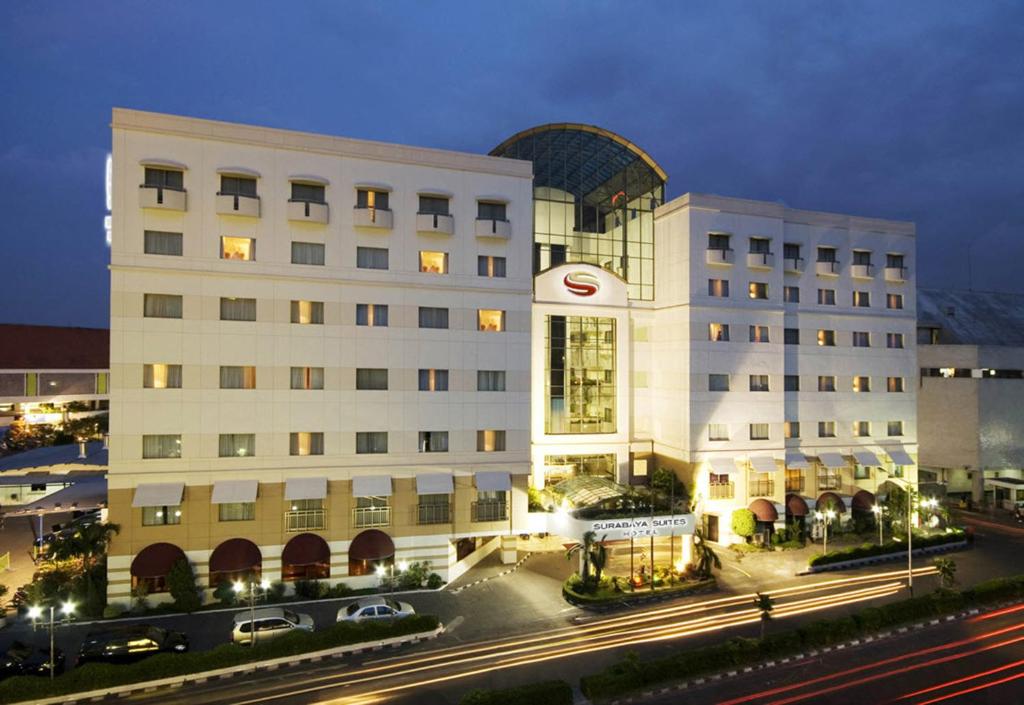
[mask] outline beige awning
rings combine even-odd
[[[794,469],[805,469],[809,468],[809,464],[804,454],[798,450],[787,450],[786,453],[785,463],[786,467]]]
[[[210,503],[217,504],[250,503],[256,501],[258,490],[258,480],[233,480],[229,481],[215,481]]]
[[[325,499],[327,495],[327,477],[314,477],[312,478],[292,478],[286,479],[285,494],[285,500]]]
[[[774,458],[770,456],[753,456],[749,459],[752,467],[755,471],[762,472],[772,472],[777,469],[776,462]]]
[[[708,461],[713,471],[718,474],[734,473],[737,469],[733,457],[715,457],[708,459]]]
[[[882,466],[881,463],[875,453],[865,450],[853,451],[853,455],[855,459],[860,465],[872,467]]]
[[[847,462],[840,453],[823,452],[818,454],[818,457],[821,464],[830,469],[839,469],[847,467]]]
[[[172,506],[177,506],[181,504],[183,494],[184,482],[175,483],[145,483],[137,486],[133,497],[132,506],[138,508]]]
[[[442,473],[437,473],[433,474],[422,474],[416,476],[416,480],[417,494],[452,494],[454,491],[453,478],[452,474]]]
[[[352,491],[353,497],[383,497],[392,495],[392,478],[388,475],[375,475],[371,476],[357,476],[352,478],[353,487]]]
[[[475,484],[478,491],[507,491],[511,490],[511,481],[509,472],[504,472],[491,471],[487,472],[479,472],[475,473]]]
[[[886,451],[894,464],[901,466],[908,466],[916,464],[912,457],[902,448],[894,448]]]

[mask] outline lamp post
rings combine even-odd
[[[255,621],[255,589],[258,587],[265,591],[269,589],[270,585],[270,581],[264,578],[258,582],[251,576],[245,581],[236,581],[233,585],[233,589],[238,595],[247,590],[250,610],[250,646],[255,648],[257,639],[257,633]]]
[[[386,568],[382,565],[378,565],[376,572],[381,579],[388,575],[389,591],[389,595],[393,598],[394,591],[395,565],[393,561]],[[398,565],[398,572],[400,574],[408,569],[408,563],[402,560]]]
[[[872,511],[875,516],[879,534],[879,546],[881,546],[883,542],[883,532],[882,519],[883,507],[878,504],[872,505]]]
[[[828,529],[829,523],[836,515],[835,510],[829,509],[824,512],[815,511],[815,518],[819,521],[823,523],[823,553],[827,555],[827,547]]]
[[[54,635],[55,625],[55,607],[51,604],[48,608],[49,612],[49,673],[51,681],[55,676],[55,639]],[[33,629],[35,628],[37,620],[43,615],[43,608],[39,606],[31,606],[28,611],[28,617],[33,620]],[[74,613],[76,606],[73,601],[68,600],[61,604],[61,613],[68,618]]]

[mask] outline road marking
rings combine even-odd
[[[737,566],[733,565],[734,566],[729,566],[740,572],[749,578],[752,578],[752,575],[748,573],[742,569]]]
[[[464,622],[464,617],[460,615],[457,616],[445,625],[445,630],[447,634],[453,631],[460,625]]]

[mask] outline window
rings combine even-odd
[[[870,332],[864,332],[854,331],[852,334],[852,347],[870,347]]]
[[[836,305],[835,291],[834,289],[817,289],[817,300],[819,305]]]
[[[143,388],[159,389],[182,388],[182,366],[179,364],[172,364],[155,363],[143,365]]]
[[[419,251],[419,271],[423,273],[444,274],[448,274],[448,253],[436,251]]]
[[[218,519],[223,522],[234,521],[250,521],[255,519],[255,502],[237,502],[235,503],[223,503],[218,505]]]
[[[440,392],[449,390],[449,371],[445,369],[419,369],[419,391]]]
[[[729,441],[729,436],[727,424],[709,424],[708,431],[708,437],[709,441]]]
[[[506,278],[506,258],[502,256],[494,256],[478,255],[478,276],[492,278]]]
[[[708,279],[708,296],[712,297],[723,298],[729,297],[729,281],[722,279]]]
[[[710,233],[708,236],[708,250],[730,250],[730,235],[724,234]]]
[[[854,265],[871,266],[871,251],[854,250],[852,254],[852,262]]]
[[[836,436],[835,431],[835,421],[820,421],[818,424],[818,437],[823,438],[831,438]]]
[[[904,337],[902,333],[887,333],[886,336],[887,348],[901,349],[904,348]]]
[[[257,306],[256,299],[248,298],[236,298],[222,297],[220,300],[220,320],[225,321],[257,321]]]
[[[321,243],[298,242],[294,241],[291,244],[291,261],[293,264],[308,265],[316,265],[323,266],[325,263],[325,245]]]
[[[320,390],[324,389],[324,367],[290,367],[290,387],[294,390]]]
[[[887,431],[889,437],[896,437],[903,436],[903,421],[889,421],[887,425]]]
[[[818,376],[818,392],[836,392],[836,378],[833,376],[826,376]]]
[[[222,175],[221,180],[220,195],[233,195],[255,197],[257,196],[257,183],[255,178],[247,177]]]
[[[376,368],[360,368],[356,370],[356,390],[388,390],[388,370]]]
[[[357,200],[356,207],[361,209],[366,208],[385,210],[389,210],[389,193],[386,191],[382,191],[370,189],[357,189]]]
[[[255,455],[255,434],[219,434],[219,457],[250,457]]]
[[[313,184],[296,182],[291,182],[291,200],[325,204],[325,186],[317,184]]]
[[[356,304],[356,323],[358,326],[379,327],[388,327],[388,306],[383,304]]]
[[[419,213],[430,214],[449,215],[449,198],[445,197],[419,195]]]
[[[791,392],[796,392],[800,391],[800,380],[799,375],[784,375],[784,391]]]
[[[502,392],[506,390],[505,375],[505,371],[489,370],[478,370],[477,375],[477,387],[478,391],[496,392]]]
[[[478,309],[478,330],[486,332],[503,332],[505,329],[505,311],[501,310],[482,309]]]
[[[870,377],[866,376],[854,376],[852,382],[852,386],[853,392],[858,393],[870,392],[871,388]]]
[[[903,294],[898,294],[890,293],[886,295],[887,309],[891,309],[896,310],[903,309]]]
[[[769,330],[768,326],[763,326],[751,325],[749,328],[749,340],[753,343],[769,343]]]
[[[221,239],[221,247],[220,258],[228,260],[251,261],[255,260],[255,239],[251,238],[222,236]]]
[[[890,254],[892,253],[886,255],[886,268],[904,269],[904,255],[900,254]]]
[[[506,432],[503,430],[477,430],[477,452],[499,452],[506,450]]]
[[[291,303],[291,323],[296,324],[324,324],[324,303],[322,302],[299,300],[293,300]]]
[[[749,390],[752,392],[769,392],[769,375],[749,375]]]
[[[418,444],[419,452],[448,452],[448,431],[421,431],[419,434]]]
[[[796,243],[784,243],[784,259],[797,260],[801,258],[801,245]]]
[[[729,324],[711,323],[709,325],[709,340],[718,342],[721,341],[729,341]]]
[[[164,169],[151,167],[146,167],[144,175],[144,185],[153,188],[164,188],[174,190],[184,190],[183,185],[183,172],[179,170]]]
[[[730,376],[727,374],[708,374],[708,391],[717,392],[726,392],[730,391]]]
[[[819,246],[817,249],[817,262],[825,262],[836,263],[836,248],[832,247]]]
[[[939,329],[923,326],[917,329],[917,345],[939,345]]]
[[[297,456],[320,455],[324,455],[324,434],[321,432],[292,432],[290,435],[290,455]]]
[[[220,389],[256,389],[256,368],[253,366],[220,366]]]
[[[749,427],[749,436],[750,440],[769,440],[769,424],[765,423],[752,423]]]
[[[784,286],[783,291],[783,299],[784,303],[800,303],[800,289],[796,286]]]
[[[787,421],[784,424],[784,435],[786,439],[796,439],[800,438],[800,426],[799,422]]]
[[[800,345],[800,332],[798,328],[784,328],[784,344],[789,345]]]
[[[170,318],[181,319],[183,316],[183,297],[179,295],[155,294],[144,294],[144,317],[161,318]]]
[[[182,233],[146,230],[144,233],[144,250],[145,254],[177,256],[182,256],[183,252],[183,237]]]
[[[856,421],[854,424],[854,436],[859,437],[870,437],[870,422],[866,421]]]
[[[870,292],[864,291],[852,291],[852,303],[853,307],[870,307]]]
[[[904,378],[900,377],[887,377],[887,392],[900,393],[904,392]]]
[[[357,268],[385,270],[389,269],[388,254],[388,248],[362,247],[357,247]]]
[[[817,341],[819,346],[835,346],[835,331],[831,330],[818,330],[817,335]]]
[[[180,506],[161,506],[157,507],[142,507],[142,526],[175,525],[180,524],[181,518],[181,511]]]
[[[749,252],[756,254],[771,254],[770,247],[770,239],[766,238],[752,237],[749,240]]]
[[[166,434],[164,435],[143,435],[142,440],[142,457],[146,459],[169,458],[181,458],[181,434]]]
[[[419,307],[419,328],[447,329],[449,326],[449,313],[447,308],[429,307]]]
[[[505,203],[501,202],[478,201],[478,219],[506,221],[507,217],[506,213],[507,207]]]
[[[748,294],[750,299],[768,299],[768,292],[767,283],[761,282],[750,282],[748,286]]]
[[[388,433],[383,431],[376,431],[372,432],[356,432],[356,454],[383,454],[388,452]]]

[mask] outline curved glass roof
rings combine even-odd
[[[584,475],[567,479],[550,488],[551,492],[564,498],[574,507],[584,507],[621,496],[627,493],[628,489],[605,477]]]
[[[644,150],[617,134],[595,126],[572,123],[552,123],[525,130],[510,137],[492,150],[489,155],[527,160],[534,163],[534,186],[557,188],[571,193],[582,203],[593,205],[609,203],[621,190],[630,198],[653,191],[667,181],[667,174]]]

